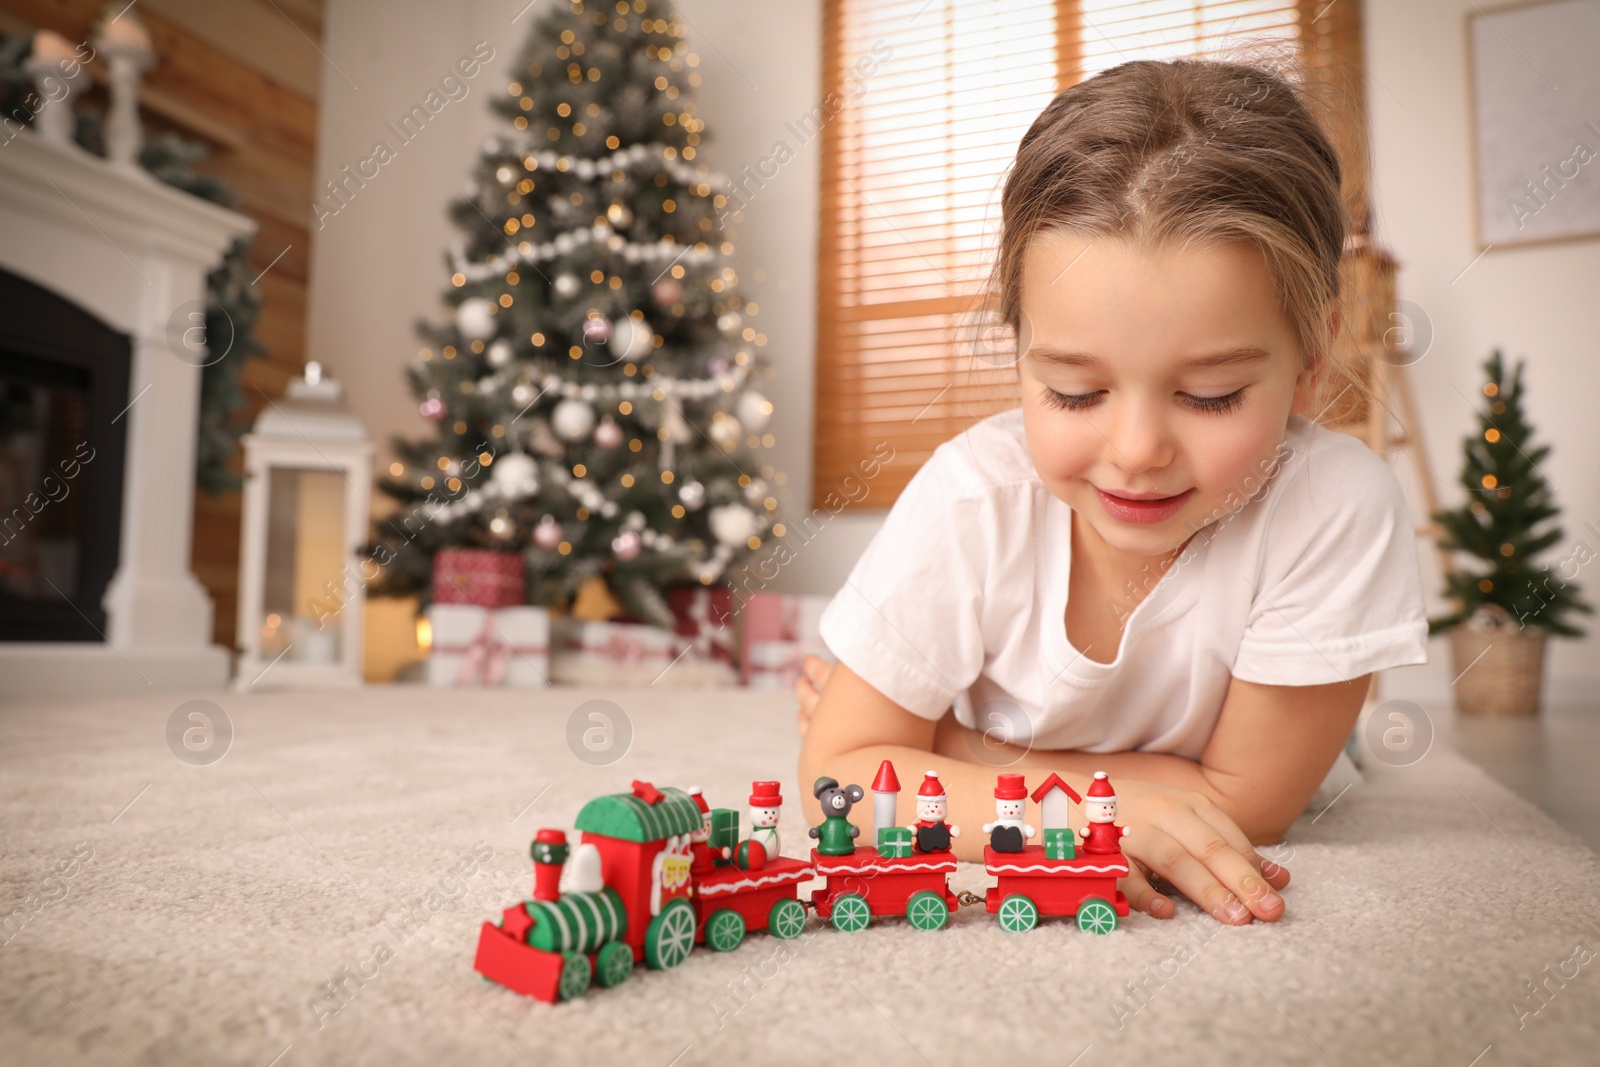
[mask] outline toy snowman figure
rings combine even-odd
[[[693,799],[701,814],[701,826],[690,833],[691,869],[697,873],[708,872],[716,867],[717,851],[710,847],[708,842],[711,831],[711,819],[710,810],[700,787],[691,787],[686,791]],[[723,849],[723,858],[726,858],[727,849]]]
[[[757,781],[752,783],[752,792],[749,797],[751,829],[747,840],[741,847],[741,866],[746,869],[757,868],[780,856],[780,838],[778,829],[782,802],[779,783],[775,781]],[[761,863],[755,862],[755,858],[749,855],[751,843],[760,845],[765,852]]]
[[[1083,849],[1084,853],[1109,854],[1121,853],[1120,840],[1129,833],[1128,828],[1116,825],[1117,799],[1105,772],[1096,771],[1083,804],[1088,825],[1079,829],[1079,834],[1084,838]]]
[[[1026,839],[1032,839],[1036,834],[1035,828],[1023,819],[1024,806],[1028,795],[1023,774],[1008,773],[998,775],[994,793],[997,817],[995,821],[983,824],[982,831],[990,835],[990,848],[999,853],[1020,853]]]
[[[936,770],[925,771],[925,778],[916,797],[918,821],[907,827],[914,832],[914,845],[917,852],[948,852],[951,846],[951,839],[960,835],[960,827],[946,823],[945,819],[948,812],[947,795]]]

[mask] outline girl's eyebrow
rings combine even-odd
[[[1190,358],[1179,365],[1186,369],[1211,367],[1258,361],[1270,358],[1270,354],[1259,346],[1247,345],[1212,354]],[[1063,351],[1041,346],[1034,346],[1025,354],[1039,361],[1063,366],[1080,367],[1100,367],[1104,362],[1091,354]]]

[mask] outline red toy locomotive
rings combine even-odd
[[[499,923],[482,923],[474,967],[485,977],[518,992],[552,1003],[582,995],[594,981],[607,988],[624,982],[640,960],[656,970],[676,967],[702,942],[717,951],[733,950],[753,928],[783,939],[797,937],[807,928],[806,904],[841,932],[862,930],[874,915],[904,915],[917,930],[942,929],[959,903],[947,880],[956,869],[950,841],[961,831],[946,821],[946,796],[936,773],[928,771],[916,797],[918,820],[905,827],[894,822],[899,785],[892,764],[885,760],[874,783],[874,846],[856,845],[861,830],[847,820],[865,790],[822,777],[812,786],[826,817],[808,832],[817,841],[808,862],[779,855],[778,819],[782,801],[776,781],[755,782],[750,799],[751,834],[740,842],[737,811],[709,808],[698,789],[686,791],[634,781],[632,792],[599,797],[585,805],[574,824],[583,836],[574,850],[561,830],[540,829],[533,842],[534,898],[505,909]],[[997,821],[986,825],[985,870],[999,880],[984,901],[1005,931],[1028,931],[1044,916],[1076,916],[1080,929],[1109,934],[1129,907],[1115,880],[1129,873],[1118,843],[1127,830],[1115,824],[1115,797],[1104,774],[1097,773],[1085,800],[1053,773],[1031,796],[1042,809],[1043,845],[1027,844],[1037,833],[1022,817],[1027,794],[1021,774],[1001,774],[996,784]],[[1068,799],[1082,802],[1089,822],[1079,849],[1068,822]],[[808,902],[799,898],[800,884],[821,877]]]

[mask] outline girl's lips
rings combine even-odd
[[[1138,524],[1151,524],[1163,522],[1175,515],[1182,507],[1193,492],[1192,488],[1174,496],[1151,500],[1130,500],[1109,494],[1095,486],[1095,491],[1104,511],[1113,518],[1120,521]]]

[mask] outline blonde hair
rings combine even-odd
[[[1320,366],[1317,410],[1332,382],[1363,378],[1337,366],[1328,312],[1341,298],[1340,262],[1349,227],[1341,194],[1341,165],[1335,146],[1312,113],[1315,101],[1305,89],[1263,64],[1197,59],[1127,62],[1074,85],[1056,95],[1024,134],[1002,190],[1000,243],[990,282],[992,304],[1013,338],[1020,338],[1023,265],[1030,240],[1042,232],[1061,229],[1087,238],[1112,237],[1151,247],[1171,242],[1186,245],[1241,241],[1263,255],[1282,307],[1298,338],[1304,366]]]

